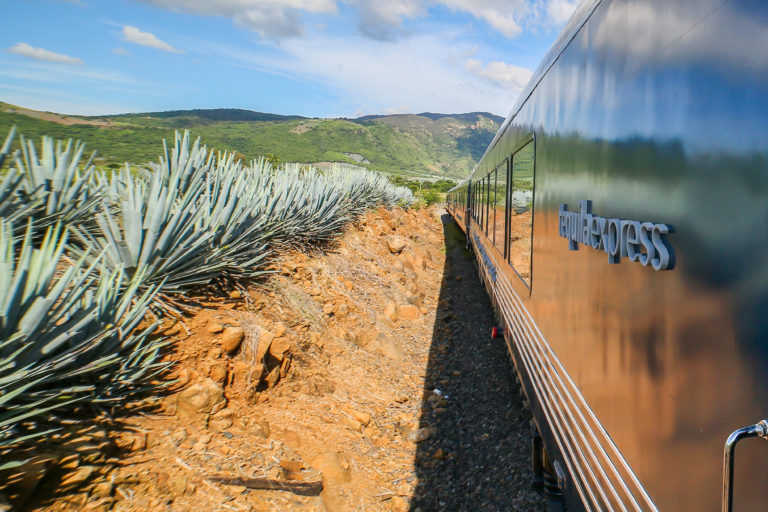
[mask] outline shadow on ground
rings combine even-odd
[[[465,236],[447,214],[442,214],[446,248],[446,259],[425,382],[425,393],[421,411],[420,430],[430,436],[419,443],[416,460],[418,482],[410,504],[410,511],[530,511],[547,510],[546,501],[531,489],[530,453],[531,439],[530,416],[523,406],[513,367],[503,338],[491,339],[491,329],[495,322],[492,306],[478,275],[471,253],[465,250]]]

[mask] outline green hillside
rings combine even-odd
[[[0,102],[0,134],[5,134],[13,124],[26,136],[37,138],[45,134],[58,138],[74,138],[86,141],[88,150],[97,150],[102,165],[115,166],[124,162],[141,163],[151,160],[161,152],[161,140],[172,138],[175,129],[188,129],[210,146],[235,150],[246,160],[266,155],[279,161],[311,163],[328,162],[342,162],[363,166],[390,174],[420,177],[441,177],[460,178],[466,176],[483,153],[502,121],[500,117],[485,113],[450,115],[429,113],[414,115],[372,116],[356,119],[311,119],[298,116],[282,116],[236,109],[197,110],[132,114],[98,117],[66,116],[52,113],[33,111]]]

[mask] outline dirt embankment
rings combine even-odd
[[[538,510],[542,503],[528,488],[528,416],[521,408],[503,342],[487,339],[493,316],[459,234],[431,211],[379,211],[364,216],[325,252],[285,254],[275,266],[276,273],[244,294],[235,291],[227,301],[201,298],[201,307],[185,322],[166,327],[172,342],[169,358],[177,362],[168,395],[146,404],[145,411],[110,423],[108,429],[95,424],[61,447],[36,457],[2,493],[24,510],[161,511],[216,510],[266,511],[315,510],[343,511],[350,510]]]

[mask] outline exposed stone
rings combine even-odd
[[[395,361],[404,361],[404,356],[400,348],[396,343],[393,338],[385,333],[379,333],[372,345],[374,351],[386,357]]]
[[[216,334],[221,333],[224,329],[224,325],[218,322],[213,321],[215,322],[210,322],[207,327],[207,331],[211,334]]]
[[[402,320],[413,321],[419,319],[421,315],[421,313],[418,307],[411,304],[407,304],[403,305],[399,305],[398,309],[398,313],[397,317]]]
[[[233,419],[236,413],[235,409],[227,407],[223,409],[217,413],[211,418],[210,423],[211,428],[216,430],[223,431],[231,427],[233,423]]]
[[[229,297],[233,299],[238,299],[242,298],[242,293],[238,290],[233,290],[233,291],[229,293]]]
[[[57,466],[62,469],[72,470],[78,467],[80,463],[80,457],[76,454],[72,454],[62,458],[57,461]]]
[[[186,417],[190,418],[196,416],[213,414],[223,408],[225,404],[223,390],[220,384],[210,379],[206,379],[201,383],[192,385],[177,395],[177,414],[182,417]]]
[[[188,484],[188,480],[186,476],[181,475],[170,478],[168,486],[173,493],[177,495],[183,495],[187,489]]]
[[[365,412],[355,410],[351,410],[350,413],[354,419],[364,426],[367,426],[371,421],[371,415]]]
[[[314,296],[318,296],[322,294],[322,292],[319,287],[312,287],[309,291],[309,295]]]
[[[94,484],[91,488],[90,495],[100,498],[104,498],[112,496],[114,488],[113,482],[108,480]]]
[[[220,383],[224,383],[227,377],[228,371],[227,363],[224,361],[218,361],[212,365],[211,369],[209,373],[210,378],[215,381]]]
[[[270,428],[269,423],[265,420],[255,420],[248,424],[247,430],[248,434],[261,438],[266,439],[270,438]]]
[[[146,432],[138,432],[133,435],[133,441],[131,449],[134,451],[141,451],[147,448],[147,436]]]
[[[282,471],[284,477],[288,480],[297,480],[302,479],[301,471],[304,467],[303,463],[299,461],[288,459],[281,459],[280,464]]]
[[[185,429],[179,429],[169,436],[169,438],[174,445],[178,446],[182,444],[186,439],[188,435]]]
[[[285,354],[289,352],[291,347],[291,344],[289,340],[283,337],[279,337],[274,339],[271,344],[269,348],[269,352],[273,357],[279,361],[283,361]]]
[[[90,479],[96,468],[93,466],[83,466],[63,476],[59,484],[61,487],[68,488],[80,487]]]
[[[240,327],[228,327],[223,330],[221,337],[221,346],[223,351],[228,354],[233,354],[238,351],[243,341],[245,335],[244,330]]]
[[[328,451],[315,458],[312,462],[312,466],[318,469],[322,472],[323,486],[331,485],[330,486],[347,483],[351,480],[351,473],[349,460],[345,454],[338,452]]]
[[[265,379],[267,383],[269,388],[274,387],[278,382],[280,378],[280,366],[276,366],[269,372]]]
[[[349,313],[350,309],[348,305],[346,304],[340,304],[335,307],[335,314],[338,318],[342,318],[346,317]]]
[[[274,325],[272,332],[275,338],[278,338],[284,335],[286,331],[286,327],[285,326],[282,322],[279,322]]]
[[[328,303],[323,306],[323,314],[330,316],[330,315],[334,314],[334,310],[335,310],[334,306],[332,303]]]
[[[394,302],[390,301],[386,306],[384,311],[384,315],[393,322],[397,320],[398,314],[397,306]]]
[[[280,378],[284,378],[287,374],[290,369],[291,361],[292,359],[289,353],[284,358],[280,366]]]
[[[406,436],[409,441],[418,443],[427,439],[432,435],[432,430],[429,428],[421,428],[408,432],[407,436]]]
[[[263,329],[260,329],[258,343],[256,353],[256,362],[262,362],[265,356],[268,352],[271,345],[274,339],[273,334]]]
[[[300,435],[296,432],[287,428],[284,432],[283,439],[286,445],[290,447],[295,450],[301,449],[302,444],[302,440]]]
[[[423,306],[423,302],[425,298],[426,293],[414,284],[406,293],[406,297],[409,303],[419,307]]]
[[[352,430],[360,432],[362,431],[362,424],[358,421],[355,419],[350,417],[344,416],[342,420],[345,425]]]
[[[386,241],[389,251],[393,254],[398,254],[402,252],[405,248],[407,244],[407,239],[401,236],[393,235],[388,237]]]

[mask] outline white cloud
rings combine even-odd
[[[531,13],[528,2],[524,0],[438,0],[438,2],[452,10],[464,12],[484,21],[503,35],[509,38],[517,37],[523,30],[522,23]]]
[[[112,52],[118,55],[129,55],[130,53],[126,48],[122,47],[117,47],[112,49]]]
[[[563,24],[568,21],[568,20],[575,10],[579,3],[579,0],[550,0],[546,8],[547,16],[551,24],[557,26]]]
[[[580,0],[355,0],[137,0],[142,2],[174,10],[209,16],[221,16],[231,18],[239,26],[257,32],[264,38],[275,39],[304,36],[302,17],[304,13],[327,14],[337,13],[339,2],[356,7],[359,16],[358,25],[362,35],[378,40],[392,40],[403,34],[402,24],[405,19],[418,19],[428,15],[430,9],[440,5],[456,12],[466,13],[477,19],[482,20],[507,38],[518,37],[526,28],[559,26],[566,21]]]
[[[337,11],[336,0],[173,0],[138,0],[146,3],[174,10],[189,12],[209,16],[220,16],[232,18],[237,25],[259,33],[263,37],[276,39],[303,35],[302,12],[330,14]]]
[[[32,59],[62,64],[75,65],[81,65],[84,63],[81,59],[63,54],[57,53],[41,48],[37,48],[21,41],[6,51]]]
[[[158,49],[164,51],[174,53],[183,53],[183,51],[177,49],[160,39],[152,33],[142,31],[136,27],[125,25],[123,28],[123,34],[125,41]]]
[[[484,80],[489,80],[500,87],[512,92],[519,93],[528,82],[533,74],[530,69],[523,68],[497,60],[493,60],[489,62],[483,67],[483,63],[475,59],[467,59],[464,65],[466,70]]]
[[[373,2],[366,0],[351,0],[358,9],[359,13],[359,30],[365,35],[374,39],[383,40],[390,40],[400,35],[403,18],[413,19],[425,15],[427,10],[422,0],[391,0],[387,2]]]
[[[270,57],[236,48],[216,47],[215,52],[222,59],[231,63],[296,79],[297,75],[306,80],[322,84],[342,99],[333,114],[343,116],[355,111],[371,113],[392,112],[453,112],[486,111],[499,114],[508,112],[525,83],[525,70],[505,64],[503,79],[491,80],[467,69],[464,64],[468,55],[476,51],[474,42],[460,41],[458,32],[412,36],[392,41],[381,41],[351,37],[312,34],[303,39],[291,39],[275,44],[273,48],[280,55]],[[481,66],[480,70],[493,69],[493,65]]]

